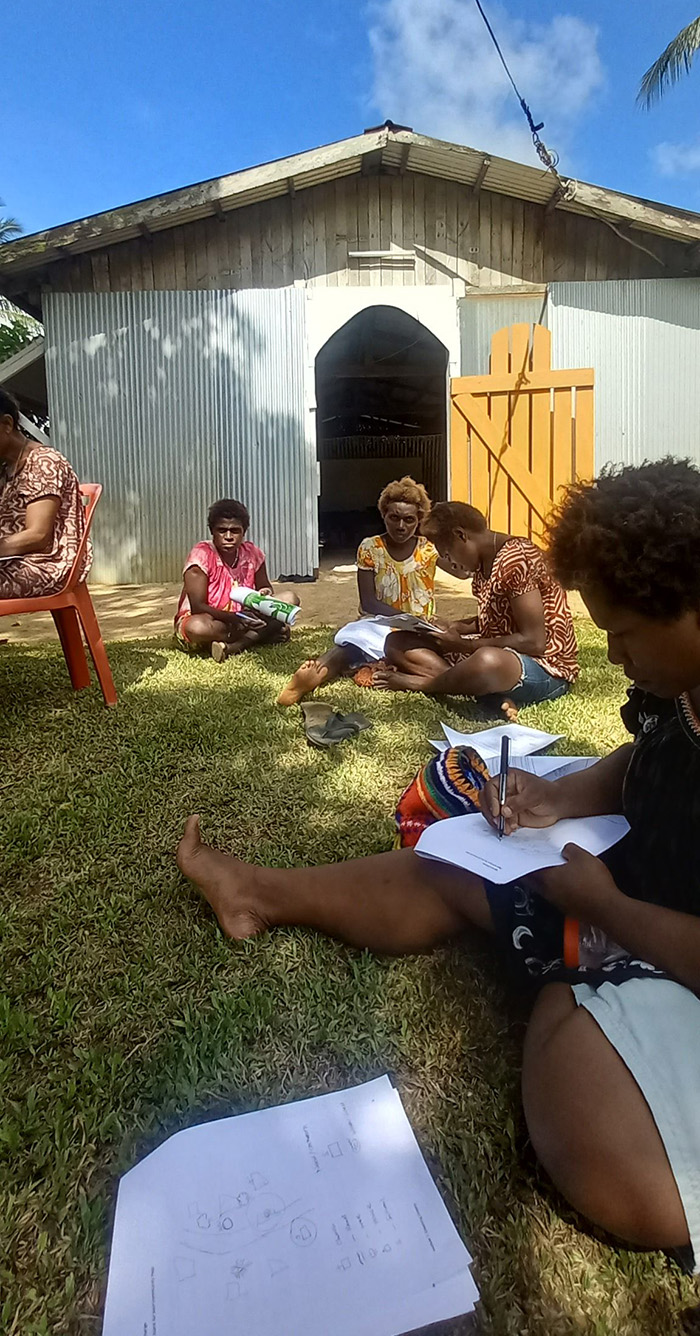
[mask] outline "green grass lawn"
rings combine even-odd
[[[322,694],[341,709],[364,708],[375,728],[327,755],[306,746],[298,710],[283,712],[273,705],[282,681],[300,658],[328,644],[323,631],[301,631],[290,646],[243,657],[218,668],[152,640],[109,647],[121,703],[105,711],[97,690],[73,695],[58,647],[0,649],[0,705],[3,715],[0,781],[0,876],[3,938],[0,1139],[0,1329],[9,1336],[98,1334],[117,1178],[171,1132],[198,1121],[334,1089],[389,1070],[396,1081],[419,1139],[473,1254],[483,1301],[479,1331],[517,1335],[677,1333],[698,1292],[665,1257],[616,1250],[580,1228],[537,1171],[517,1097],[522,1011],[499,984],[499,964],[486,945],[461,945],[426,957],[399,961],[372,958],[297,929],[232,946],[177,871],[172,854],[186,814],[199,810],[205,836],[249,859],[291,866],[379,852],[391,846],[394,801],[429,752],[427,741],[441,718],[460,726],[460,715],[425,698],[363,692],[343,681]],[[582,622],[583,682],[563,702],[524,711],[521,720],[568,734],[568,752],[603,753],[624,737],[618,714],[625,682],[606,662],[601,635]]]

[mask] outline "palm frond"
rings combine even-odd
[[[692,63],[700,48],[700,16],[694,20],[673,39],[659,58],[646,72],[641,82],[637,98],[638,103],[647,109],[662,97],[666,90],[690,70]]]
[[[20,223],[15,219],[11,217],[4,217],[0,216],[0,244],[6,242],[22,233],[23,229]]]
[[[4,217],[0,215],[0,245],[19,235],[23,232],[23,227],[14,217]],[[0,208],[4,205],[4,201],[0,198]]]

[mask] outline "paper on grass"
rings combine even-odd
[[[630,828],[624,816],[614,815],[567,819],[543,830],[523,828],[502,839],[479,812],[436,822],[425,830],[415,847],[418,854],[464,868],[498,884],[512,881],[543,868],[562,865],[566,861],[560,853],[566,843],[573,843],[597,856],[619,841]]]
[[[453,729],[445,724],[441,724],[446,741],[431,741],[431,745],[441,752],[449,747],[468,745],[473,747],[486,763],[491,773],[498,773],[491,766],[494,761],[500,766],[501,739],[505,736],[509,737],[511,760],[540,751],[560,740],[564,735],[551,733],[517,724],[506,724],[470,733],[464,733]]]
[[[471,1310],[478,1295],[469,1267],[471,1260],[453,1225],[420,1152],[398,1096],[386,1076],[353,1089],[191,1128],[175,1135],[123,1177],[119,1189],[111,1254],[103,1336],[160,1336],[211,1336],[219,1331],[258,1336],[390,1336]]]

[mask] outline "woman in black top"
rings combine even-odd
[[[523,884],[495,888],[463,870],[419,858],[409,849],[322,868],[284,870],[251,868],[200,843],[197,818],[190,818],[178,854],[179,867],[202,889],[226,934],[239,939],[282,924],[308,925],[361,947],[398,954],[425,950],[474,924],[496,934],[521,976],[541,986],[526,1035],[522,1083],[526,1118],[534,1150],[562,1193],[584,1216],[627,1242],[645,1247],[691,1247],[700,1270],[700,718],[700,472],[688,462],[669,460],[614,472],[569,489],[550,530],[550,561],[563,587],[580,589],[593,619],[607,634],[609,657],[634,683],[622,715],[634,739],[587,770],[551,783],[516,769],[511,772],[506,808],[506,828],[548,826],[561,818],[625,812],[631,831],[604,859],[567,845],[565,865],[543,871]],[[498,815],[497,785],[491,780],[482,792],[482,810],[493,823]]]

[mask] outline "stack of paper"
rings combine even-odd
[[[497,884],[511,882],[541,869],[566,863],[561,851],[566,844],[572,843],[596,856],[619,841],[630,828],[624,816],[614,815],[563,820],[545,829],[520,828],[502,840],[480,812],[437,822],[425,830],[415,847],[418,855],[459,866]]]
[[[397,1092],[385,1076],[353,1089],[194,1127],[176,1134],[124,1176],[120,1183],[113,1236],[103,1335],[206,1336],[225,1331],[257,1336],[392,1336],[472,1311],[479,1295],[470,1270],[471,1258],[458,1235],[419,1150]]]
[[[509,737],[511,761],[543,750],[561,739],[564,735],[560,734],[556,735],[537,729],[515,724],[506,724],[470,733],[459,732],[442,723],[444,739],[431,740],[431,745],[438,751],[443,751],[450,747],[466,745],[472,746],[487,764],[491,774],[498,772],[492,769],[492,764],[500,765],[501,740],[505,736]]]

